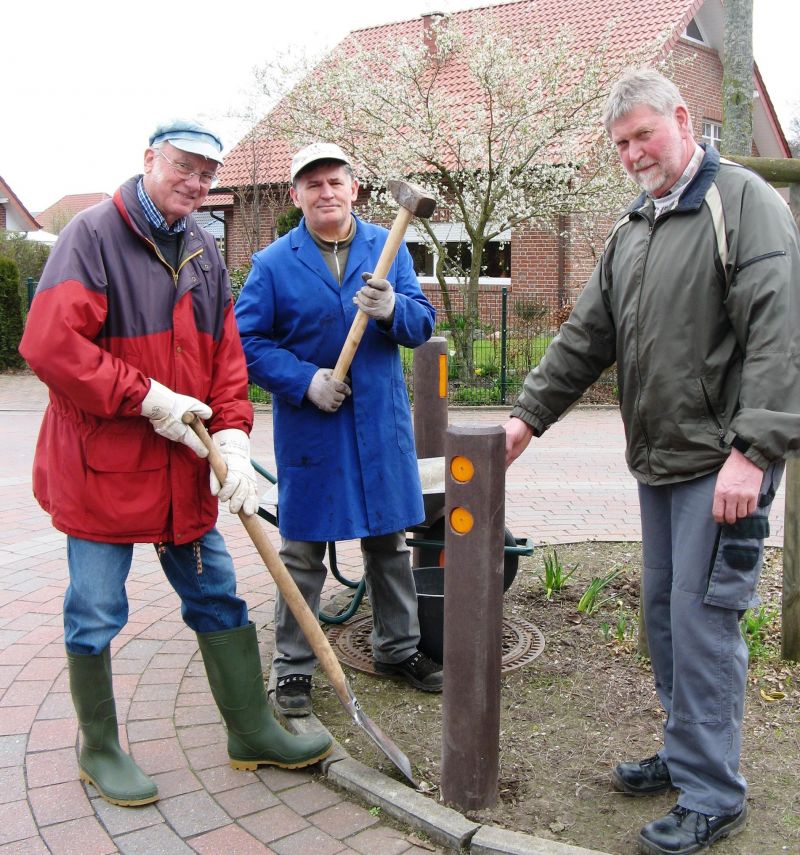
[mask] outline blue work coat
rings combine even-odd
[[[335,413],[322,412],[304,396],[317,368],[334,368],[357,310],[352,298],[363,285],[361,273],[374,270],[388,231],[357,218],[341,288],[332,276],[303,219],[295,229],[253,256],[253,266],[234,309],[251,380],[273,394],[274,438],[279,490],[278,519],[280,533],[289,540],[336,541],[401,531],[424,520],[424,514],[408,397],[397,345],[415,347],[427,341],[434,327],[435,311],[420,289],[406,245],[402,245],[387,277],[397,293],[392,327],[384,328],[370,318],[349,372],[352,394]]]

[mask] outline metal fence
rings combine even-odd
[[[449,342],[448,402],[455,406],[504,406],[513,403],[519,394],[526,374],[541,360],[548,345],[569,313],[569,308],[554,309],[541,301],[528,298],[515,298],[504,288],[482,292],[480,296],[479,317],[472,343],[473,366],[469,375],[459,366],[451,326],[440,309],[434,335],[447,338]],[[616,403],[616,370],[612,368],[586,392],[583,400],[590,403]],[[413,351],[401,347],[401,356],[409,394],[413,401]],[[250,397],[253,402],[266,403],[270,401],[269,393],[256,386],[251,386]],[[454,319],[458,324],[462,319],[457,315]]]
[[[516,400],[526,375],[541,359],[547,347],[568,315],[568,308],[554,309],[543,302],[529,298],[516,298],[504,287],[485,291],[480,294],[479,317],[472,343],[473,368],[468,374],[459,366],[451,326],[443,311],[439,308],[434,335],[445,337],[450,341],[449,352],[448,402],[455,406],[505,406]],[[595,403],[616,403],[616,371],[612,367],[584,396],[585,401]],[[409,394],[413,400],[413,350],[401,348],[401,356]],[[253,403],[270,403],[270,394],[256,385],[250,385],[249,397]],[[28,308],[35,292],[36,280],[28,276],[26,283]],[[462,319],[457,314],[454,319],[457,325]]]

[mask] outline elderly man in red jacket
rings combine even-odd
[[[184,622],[196,632],[213,694],[228,727],[228,750],[233,768],[255,769],[261,763],[293,768],[314,763],[331,751],[327,734],[292,736],[277,724],[267,706],[254,624],[249,622],[246,603],[237,596],[234,567],[216,526],[218,499],[229,503],[230,512],[257,510],[256,484],[248,447],[253,412],[247,396],[247,370],[233,316],[228,275],[213,239],[192,217],[214,183],[223,145],[214,133],[193,121],[176,120],[156,129],[144,154],[144,173],[127,180],[110,199],[76,216],[62,232],[43,272],[19,350],[51,392],[36,450],[33,479],[35,497],[67,538],[69,581],[64,603],[64,622],[71,691],[81,729],[80,776],[110,802],[123,805],[145,804],[158,798],[157,787],[119,746],[110,664],[110,643],[128,621],[126,586],[134,542],[154,543],[165,574],[181,599]],[[222,485],[208,469],[206,448],[181,420],[187,412],[204,419],[229,469]]]

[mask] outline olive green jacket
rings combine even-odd
[[[610,366],[617,363],[620,407],[626,434],[628,467],[639,482],[654,485],[683,481],[715,471],[724,463],[732,443],[761,468],[800,449],[800,239],[788,206],[770,186],[750,171],[721,159],[711,147],[675,209],[654,220],[653,201],[642,195],[613,227],[599,263],[541,362],[529,373],[512,415],[525,420],[539,436]]]

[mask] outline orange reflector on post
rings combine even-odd
[[[473,527],[474,523],[474,519],[472,515],[466,508],[460,507],[456,507],[451,511],[450,518],[450,523],[453,530],[458,533],[465,534],[469,532]]]
[[[453,478],[460,483],[465,483],[471,480],[474,475],[474,466],[471,460],[467,457],[460,455],[455,455],[450,462],[450,471]]]
[[[439,354],[439,398],[447,398],[448,369],[447,368],[447,353]]]

